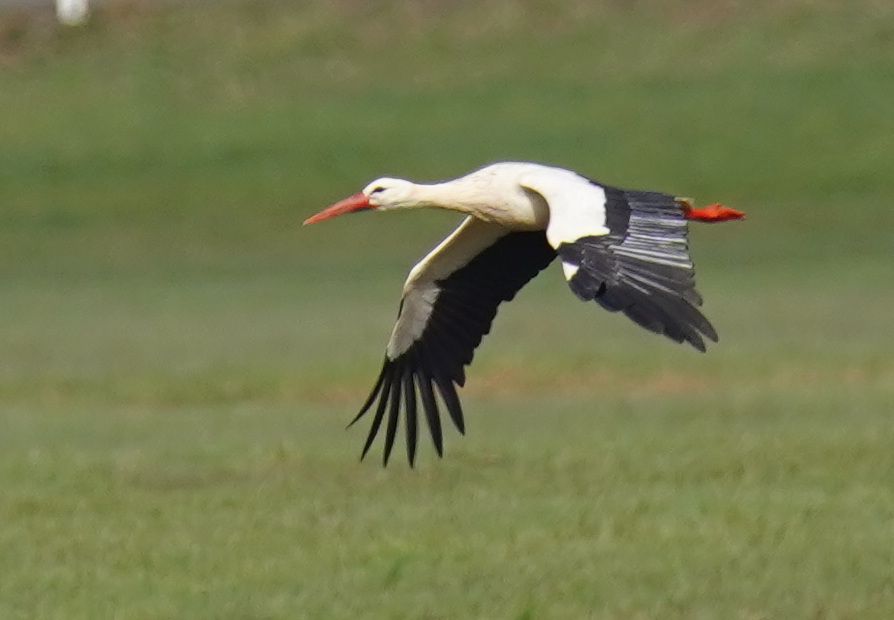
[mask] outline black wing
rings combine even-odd
[[[474,350],[488,332],[501,302],[511,300],[524,285],[551,262],[556,254],[542,231],[513,232],[470,218],[414,269],[405,287],[397,322],[377,381],[368,399],[349,426],[361,418],[367,411],[375,410],[361,459],[367,454],[387,415],[383,462],[387,464],[394,442],[400,417],[404,412],[407,452],[410,465],[414,463],[417,445],[417,411],[421,408],[438,455],[444,453],[438,398],[457,429],[464,434],[464,417],[455,386],[463,386],[465,381],[464,366],[472,361]]]
[[[718,338],[716,331],[698,308],[703,301],[695,288],[693,264],[688,252],[687,223],[683,210],[674,197],[657,192],[626,191],[604,186],[607,235],[588,236],[560,245],[558,249],[569,284],[575,294],[583,300],[594,300],[609,311],[620,311],[642,327],[680,343],[687,342],[700,351],[705,351],[704,337],[716,342]]]

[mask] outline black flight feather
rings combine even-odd
[[[416,377],[424,412],[432,439],[439,458],[443,453],[442,437],[440,420],[438,408],[433,391],[430,378],[427,374],[421,373],[417,373]]]
[[[461,433],[465,433],[465,421],[455,385],[464,385],[466,379],[464,367],[472,361],[475,349],[490,329],[500,303],[513,299],[519,289],[552,261],[557,253],[548,243],[544,231],[508,232],[452,273],[435,282],[438,292],[421,334],[409,347],[394,359],[386,358],[378,381],[357,419],[379,398],[378,406],[363,454],[367,452],[378,431],[387,407],[388,413],[383,460],[387,464],[402,409],[406,418],[408,461],[413,465],[418,444],[416,385],[419,400],[437,453],[443,455],[443,436],[435,388],[453,423]],[[409,298],[405,297],[400,304],[399,317],[406,311]]]
[[[392,366],[388,366],[386,375],[383,371],[384,378],[377,408],[361,456],[361,461],[365,457],[374,439],[377,434],[382,421],[390,392],[391,383],[393,378]]]
[[[400,373],[403,371],[399,366],[395,379],[392,384],[392,389],[388,421],[386,429],[386,433],[383,456],[383,466],[387,465],[394,442],[399,418],[400,404],[402,386]]]
[[[614,312],[620,311],[643,328],[665,336],[679,343],[687,342],[699,351],[705,351],[704,337],[717,342],[716,330],[698,309],[703,302],[694,285],[694,269],[688,250],[688,227],[682,209],[673,196],[654,192],[628,191],[603,186],[606,196],[606,224],[609,230],[607,235],[583,237],[573,242],[560,245],[558,252],[563,261],[578,268],[568,281],[573,292],[583,300],[594,300],[607,310]]]
[[[408,364],[403,377],[406,415],[406,435],[408,462],[412,468],[414,464],[417,444],[417,427],[416,394],[413,379],[413,375]]]
[[[347,426],[348,429],[363,416],[369,409],[375,400],[383,384],[386,373],[388,370],[388,363],[386,359],[378,378],[378,379],[371,392],[367,400],[362,407],[356,417],[352,419]]]

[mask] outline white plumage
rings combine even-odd
[[[442,455],[441,406],[462,433],[466,425],[455,387],[465,384],[464,367],[471,362],[474,350],[488,331],[500,302],[511,300],[519,289],[559,255],[564,275],[574,293],[583,300],[592,300],[612,312],[622,312],[642,327],[705,351],[704,338],[717,341],[716,331],[698,309],[702,299],[695,290],[693,265],[688,253],[687,220],[714,222],[743,218],[743,213],[717,204],[695,210],[688,200],[661,193],[623,190],[595,182],[569,170],[530,163],[495,163],[453,181],[422,185],[399,179],[380,178],[358,193],[305,220],[310,224],[360,210],[385,211],[416,208],[437,208],[453,210],[468,215],[461,225],[412,269],[405,284],[398,317],[386,348],[382,371],[369,397],[352,424],[375,406],[372,425],[362,454],[366,455],[387,414],[384,461],[388,461],[403,411],[409,463],[414,464],[417,444],[417,410],[420,403],[438,455]]]

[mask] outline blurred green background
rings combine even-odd
[[[0,10],[0,618],[582,618],[888,618],[894,616],[894,268],[894,113],[894,5],[884,1],[690,2],[238,2],[105,3],[82,28],[62,29],[47,8]],[[449,434],[442,462],[424,442],[418,468],[356,461],[366,430],[343,430],[375,379],[406,271],[456,223],[457,216],[436,213],[361,215],[302,230],[303,218],[384,174],[426,180],[449,178],[496,160],[530,160],[570,167],[608,183],[724,202],[749,213],[746,223],[692,228],[692,244],[706,310],[722,340],[703,357],[573,298],[556,267],[546,272],[503,309],[476,359],[464,397],[469,436]]]

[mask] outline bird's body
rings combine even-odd
[[[464,432],[464,419],[455,386],[465,384],[464,369],[491,323],[501,302],[511,300],[519,289],[559,255],[566,280],[579,299],[595,301],[612,312],[620,311],[644,328],[705,351],[704,338],[717,341],[715,330],[697,308],[702,302],[694,286],[694,269],[688,253],[687,220],[722,221],[744,217],[740,212],[718,205],[695,210],[688,200],[656,192],[627,191],[597,183],[569,170],[536,164],[511,162],[490,165],[453,181],[425,185],[388,177],[370,183],[363,191],[306,220],[306,225],[354,211],[420,208],[444,208],[468,215],[464,222],[412,269],[404,287],[398,317],[386,348],[384,364],[376,385],[354,422],[375,406],[372,426],[362,455],[367,453],[387,414],[384,461],[388,460],[403,409],[409,462],[413,465],[417,442],[417,406],[420,402],[438,455],[443,453],[438,398],[460,432]]]

